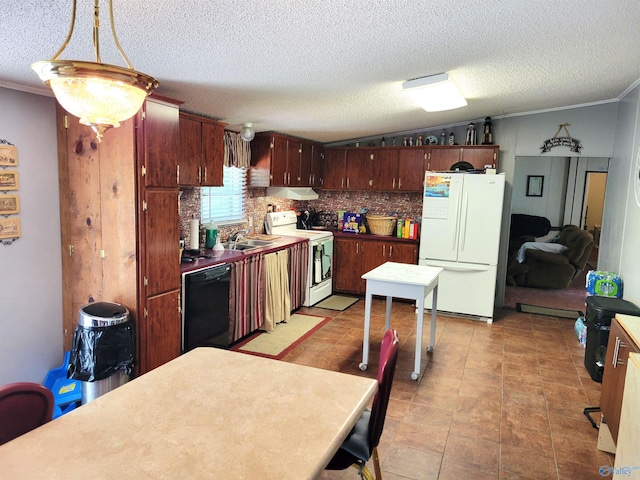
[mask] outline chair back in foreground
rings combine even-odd
[[[46,423],[52,419],[54,403],[52,392],[40,384],[28,382],[18,382],[0,386],[0,445],[5,443]]]
[[[381,480],[381,473],[377,449],[383,429],[388,404],[398,355],[399,342],[396,330],[388,330],[384,335],[381,346],[379,366],[377,376],[378,390],[372,403],[372,407],[364,412],[348,436],[329,463],[325,469],[332,470],[342,470],[352,466],[358,469],[361,478],[369,480],[374,478],[364,464],[372,457],[376,474],[375,478]]]

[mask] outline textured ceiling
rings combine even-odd
[[[158,92],[184,101],[182,109],[219,119],[237,131],[243,122],[253,122],[257,131],[277,131],[326,143],[468,122],[476,119],[615,100],[640,79],[640,3],[636,0],[458,0],[450,2],[391,0],[277,0],[248,2],[225,0],[114,0],[115,22],[118,38],[135,68],[160,80]],[[0,33],[0,86],[46,91],[29,64],[51,58],[65,39],[71,16],[71,0],[22,0],[3,5]],[[446,112],[428,113],[413,104],[401,91],[402,81],[447,71],[469,102],[467,107]],[[62,59],[92,60],[91,32],[92,0],[78,0],[76,31]],[[124,66],[113,45],[109,28],[107,1],[101,0],[101,61]]]

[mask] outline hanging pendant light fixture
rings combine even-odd
[[[115,30],[112,1],[109,0],[109,9],[111,29],[115,45],[128,67],[123,67],[102,63],[100,56],[99,31],[99,0],[94,0],[93,43],[96,62],[58,59],[67,46],[74,31],[76,12],[76,0],[73,0],[73,10],[70,29],[63,44],[51,60],[35,62],[31,67],[38,74],[42,81],[51,87],[57,100],[66,111],[80,118],[80,123],[90,126],[96,134],[97,138],[100,142],[106,130],[119,127],[121,122],[130,118],[138,112],[147,95],[151,94],[159,85],[157,80],[150,76],[135,70],[120,45]]]

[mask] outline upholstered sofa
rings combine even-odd
[[[594,244],[593,236],[588,232],[574,225],[567,225],[561,228],[558,238],[553,241],[560,251],[554,252],[528,248],[513,250],[510,256],[507,271],[507,285],[554,289],[566,288],[571,282],[585,267]],[[520,247],[527,242],[534,242],[535,237],[519,237]],[[542,246],[538,244],[530,247]]]

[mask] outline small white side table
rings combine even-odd
[[[364,274],[362,278],[366,280],[365,317],[363,340],[363,359],[359,366],[362,371],[366,370],[368,362],[372,295],[381,295],[386,297],[385,331],[390,328],[391,310],[393,297],[416,300],[417,313],[416,322],[417,326],[414,370],[411,374],[411,380],[418,380],[420,371],[424,307],[425,297],[433,291],[432,303],[430,341],[427,352],[433,351],[436,325],[438,278],[443,269],[439,267],[434,267],[391,262],[387,262]]]

